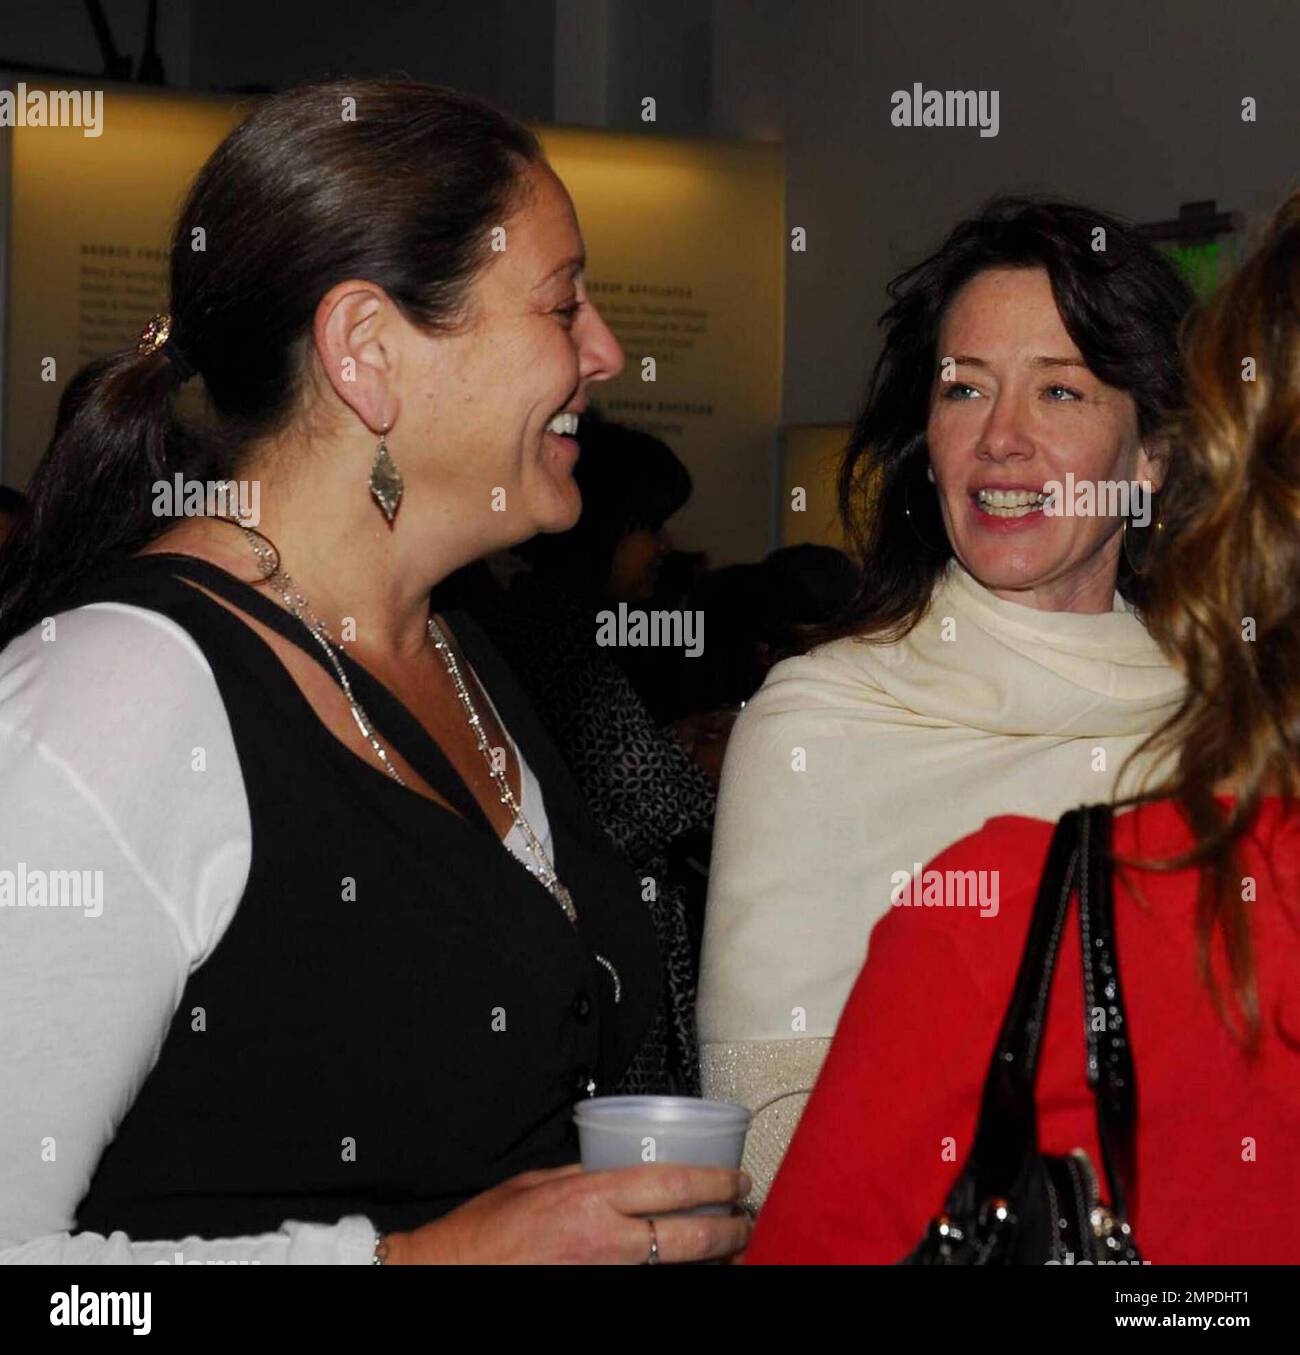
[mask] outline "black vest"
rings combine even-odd
[[[466,615],[445,613],[449,626],[543,789],[558,872],[576,901],[578,927],[507,849],[434,741],[387,690],[347,656],[342,659],[355,694],[381,733],[464,818],[400,786],[345,747],[323,725],[273,652],[242,620],[180,579],[191,578],[298,644],[332,671],[302,624],[231,574],[188,556],[145,556],[115,565],[76,602],[113,601],[152,608],[184,626],[208,658],[230,721],[253,825],[251,869],[237,912],[209,959],[189,978],[157,1061],[102,1158],[77,1214],[78,1228],[146,1240],[262,1233],[291,1220],[330,1222],[360,1212],[385,1230],[415,1227],[515,1173],[575,1161],[572,1107],[592,1086],[607,1094],[628,1065],[653,1015],[661,977],[653,928],[634,876],[594,824],[570,775],[503,662]],[[619,968],[623,990],[619,1004],[595,951]]]

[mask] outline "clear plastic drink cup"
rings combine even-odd
[[[664,1163],[739,1169],[751,1113],[743,1106],[694,1098],[670,1096],[611,1096],[588,1099],[576,1105],[574,1118],[579,1137],[582,1166],[588,1171]],[[679,1212],[691,1214],[727,1214],[728,1206],[716,1205]]]

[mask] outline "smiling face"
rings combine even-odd
[[[946,529],[956,555],[971,575],[1000,598],[1046,610],[1100,612],[1111,610],[1119,558],[1122,518],[1044,513],[1039,497],[1048,481],[1075,482],[1155,481],[1154,468],[1141,443],[1136,406],[1131,396],[1102,382],[1088,369],[1062,321],[1044,268],[997,269],[977,274],[953,297],[941,322],[927,434],[931,467]],[[952,358],[951,380],[944,380],[944,358]]]
[[[468,300],[469,322],[461,332],[428,341],[435,374],[417,373],[417,390],[405,398],[401,431],[409,439],[415,412],[420,441],[437,452],[422,468],[442,498],[456,502],[492,535],[491,548],[516,543],[537,533],[568,530],[579,518],[582,500],[572,474],[578,455],[576,417],[586,407],[588,386],[616,376],[623,366],[622,350],[587,295],[583,275],[585,249],[569,195],[546,165],[530,165],[514,216],[503,222],[505,247],[473,281]]]

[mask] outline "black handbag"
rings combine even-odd
[[[933,1220],[922,1243],[903,1262],[920,1265],[1003,1265],[1057,1263],[1141,1262],[1125,1210],[1136,1189],[1135,1131],[1136,1087],[1115,944],[1110,851],[1112,816],[1108,805],[1072,809],[1059,820],[1051,842],[1013,991],[986,1078],[973,1148],[940,1216]],[[1083,962],[1085,1074],[1096,1104],[1097,1123],[1111,1205],[1101,1205],[1096,1172],[1083,1149],[1063,1157],[1039,1152],[1035,1085],[1041,1044],[1063,928],[1073,894],[1078,893]]]

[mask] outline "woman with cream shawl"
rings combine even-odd
[[[699,1012],[704,1094],[747,1104],[755,1113],[744,1159],[760,1203],[788,1145],[878,921],[920,865],[997,814],[1053,819],[1074,805],[1111,799],[1124,762],[1177,705],[1181,683],[1139,621],[1141,563],[1160,532],[1158,486],[1179,467],[1165,456],[1158,430],[1182,400],[1176,334],[1191,297],[1176,273],[1129,227],[1096,211],[1057,203],[1005,198],[957,227],[938,252],[891,283],[885,345],[840,474],[840,506],[863,563],[864,589],[830,641],[778,665],[735,725],[723,773],[705,930]],[[997,912],[996,881],[958,881],[929,895],[937,904]],[[1127,789],[1152,770],[1135,764],[1124,772]]]

